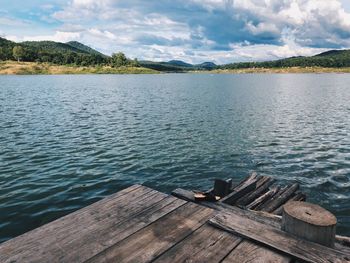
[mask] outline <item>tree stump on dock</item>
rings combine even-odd
[[[283,206],[282,221],[282,230],[290,233],[298,237],[330,247],[334,248],[336,229],[337,218],[331,213],[323,208],[317,205],[305,202],[291,201]]]

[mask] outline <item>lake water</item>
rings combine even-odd
[[[169,192],[177,187],[203,189],[211,187],[213,178],[233,178],[235,183],[253,171],[278,178],[282,183],[298,181],[308,196],[308,200],[320,204],[336,214],[339,220],[338,233],[350,235],[350,74],[300,74],[280,75],[276,74],[222,75],[198,74],[162,74],[164,75],[0,76],[0,242],[23,233],[89,204],[135,183],[146,185],[161,191]]]

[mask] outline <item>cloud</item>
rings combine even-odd
[[[52,35],[45,35],[27,36],[19,37],[17,36],[5,35],[6,38],[10,40],[18,42],[27,41],[44,41],[46,40],[60,42],[66,42],[74,40],[80,40],[81,38],[81,34],[76,32],[65,32],[57,31]]]
[[[118,0],[70,0],[63,4],[59,1],[41,6],[41,19],[51,22],[55,21],[57,26],[48,33],[30,37],[23,34],[17,34],[17,39],[41,39],[46,38],[59,41],[74,40],[81,41],[107,54],[118,51],[123,51],[129,56],[144,59],[162,60],[181,59],[197,63],[204,61],[214,61],[220,63],[240,61],[275,59],[290,56],[315,54],[331,48],[350,48],[350,14],[346,12],[339,0],[169,0],[155,1],[133,0],[124,1]],[[6,29],[0,28],[5,33]]]
[[[27,27],[31,24],[30,21],[26,21],[18,19],[7,17],[0,17],[0,26],[9,27]]]
[[[240,19],[246,22],[246,30],[259,39],[261,35],[267,32],[272,32],[277,40],[282,40],[282,34],[284,30],[288,29],[292,31],[295,37],[295,41],[303,46],[312,47],[321,47],[328,48],[349,46],[350,28],[350,14],[346,13],[339,1],[335,0],[286,0],[282,1],[278,0],[261,1],[253,0],[234,0],[230,2],[231,13],[235,15],[236,19]]]

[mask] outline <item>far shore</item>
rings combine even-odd
[[[47,63],[27,62],[3,61],[0,64],[0,75],[44,75],[67,74],[151,74],[168,73],[142,67],[135,67],[125,66],[114,68],[110,66],[86,66],[62,65],[58,65]],[[308,67],[288,67],[284,68],[253,68],[231,69],[221,69],[197,71],[187,71],[182,73],[195,73],[202,74],[200,73],[221,74],[239,74],[262,73],[278,73],[282,74],[289,73],[350,73],[350,67],[338,68]]]
[[[5,61],[0,63],[0,75],[40,75],[71,74],[158,74],[159,72],[155,70],[150,69],[141,67],[130,67],[124,66],[115,68],[108,66],[85,66],[61,65],[57,65],[48,63],[26,62]]]
[[[208,72],[215,74],[240,74],[261,73],[276,73],[280,74],[295,73],[350,73],[350,67],[339,68],[335,68],[313,67],[287,67],[285,68],[253,68],[231,69],[218,69],[210,71]]]

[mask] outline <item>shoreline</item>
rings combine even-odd
[[[63,65],[57,65],[48,63],[28,62],[2,61],[0,64],[0,75],[53,75],[76,74],[151,74],[174,73],[178,74],[181,73],[208,74],[254,74],[258,73],[265,74],[299,74],[301,73],[306,74],[311,73],[315,74],[330,73],[350,73],[350,67],[338,68],[308,67],[269,68],[255,68],[233,69],[198,70],[178,72],[164,72],[142,67],[121,67],[115,68],[108,66],[85,66]]]
[[[216,69],[208,72],[215,74],[251,74],[255,73],[276,74],[292,74],[305,73],[303,74],[314,73],[320,74],[325,73],[350,73],[350,67],[338,68],[334,68],[314,67],[290,67],[286,68],[256,68],[234,69]]]
[[[56,65],[48,63],[26,62],[5,61],[0,63],[0,75],[53,75],[76,74],[158,74],[161,72],[143,67],[121,67],[115,68],[108,66],[85,66],[63,65]]]

